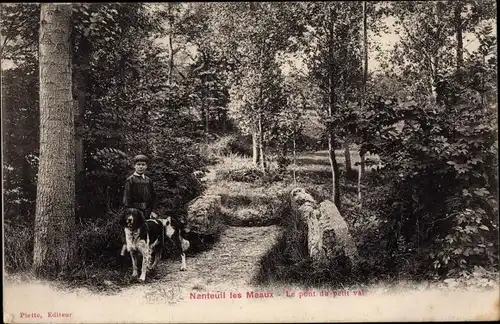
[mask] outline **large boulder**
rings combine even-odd
[[[187,207],[187,214],[186,223],[190,230],[197,233],[205,235],[213,235],[218,234],[222,227],[221,198],[219,195],[203,195],[190,202]]]
[[[297,188],[291,191],[290,198],[292,212],[300,216],[307,226],[307,237],[309,256],[318,261],[322,261],[331,260],[335,258],[346,257],[350,260],[352,265],[358,264],[358,253],[353,239],[348,230],[347,224],[340,214],[339,210],[333,202],[326,200],[318,204],[313,197],[302,188]]]

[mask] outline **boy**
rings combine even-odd
[[[135,172],[126,179],[123,198],[123,203],[126,208],[135,208],[140,210],[143,214],[145,219],[149,219],[153,210],[156,207],[157,199],[152,180],[143,173],[147,170],[148,158],[144,155],[140,154],[135,156],[133,160]],[[124,256],[126,249],[126,245],[123,245],[121,255]]]

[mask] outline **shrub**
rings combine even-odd
[[[77,235],[76,239],[78,243],[76,253],[79,263],[76,268],[92,267],[113,269],[120,265],[120,258],[119,254],[123,243],[122,242],[123,230],[119,224],[121,210],[107,212],[105,218],[89,221],[78,225],[76,231]]]
[[[259,179],[263,174],[261,170],[252,166],[251,168],[229,169],[222,169],[217,172],[218,177],[225,180],[230,181],[244,182],[253,183]]]
[[[18,222],[4,221],[4,257],[5,267],[7,271],[15,272],[28,270],[31,266],[33,257],[33,253],[34,235],[32,227]]]
[[[428,105],[411,102],[386,101],[376,103],[373,109],[377,114],[370,110],[370,125],[377,125],[379,131],[366,145],[379,154],[385,167],[376,174],[388,189],[381,193],[376,208],[381,217],[380,231],[382,236],[387,238],[387,252],[390,257],[389,268],[401,254],[405,254],[415,263],[425,264],[427,275],[433,276],[437,273],[441,275],[466,273],[475,265],[497,266],[498,241],[493,233],[498,233],[498,198],[497,127],[493,111],[479,103],[469,92],[465,91],[460,98],[455,98],[453,105]],[[399,120],[402,126],[400,130],[390,125]]]
[[[248,136],[227,135],[219,137],[207,145],[204,150],[204,153],[210,161],[214,162],[218,161],[219,158],[234,154],[245,157],[252,156],[252,148],[251,137],[249,140]]]

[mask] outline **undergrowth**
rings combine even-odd
[[[75,262],[71,271],[58,276],[55,282],[63,286],[76,287],[86,287],[92,290],[101,292],[117,290],[137,282],[136,278],[131,278],[131,260],[128,253],[124,256],[120,255],[122,244],[122,235],[123,231],[119,224],[119,217],[121,210],[108,211],[105,218],[78,224],[75,228],[76,235],[75,240],[78,244],[75,245]],[[5,269],[12,275],[30,276],[33,252],[33,228],[23,225],[9,222],[5,224]],[[191,246],[187,253],[188,258],[212,247],[219,239],[220,235],[207,235],[203,236],[193,233],[188,233],[187,238],[191,242]],[[167,240],[167,247],[162,256],[162,262],[169,259],[176,260],[177,256],[173,252],[173,246],[169,245]],[[148,277],[148,281],[154,281],[161,279],[153,275]]]
[[[355,241],[360,257],[360,261],[357,267],[353,268],[346,257],[342,257],[321,263],[315,262],[308,256],[307,243],[307,226],[302,219],[293,213],[289,205],[277,211],[281,215],[274,217],[282,221],[278,224],[284,229],[273,247],[261,260],[260,270],[254,279],[258,284],[270,284],[274,283],[295,284],[306,287],[318,287],[329,286],[333,288],[385,280],[392,281],[402,279],[418,279],[421,268],[414,265],[418,262],[403,251],[394,258],[389,258],[387,254],[387,237],[381,236],[380,228],[384,226],[381,222],[381,217],[377,213],[377,207],[380,202],[379,197],[384,186],[379,180],[375,171],[365,177],[363,184],[363,208],[360,207],[357,195],[357,178],[345,176],[345,168],[341,164],[341,186],[342,204],[340,210],[342,216],[348,224],[349,232]],[[329,165],[323,161],[328,157],[317,154],[313,156],[306,156],[304,164],[299,164],[301,168],[298,174],[300,182],[288,188],[287,191],[296,186],[302,187],[317,201],[331,200],[331,175],[325,176],[329,171]]]

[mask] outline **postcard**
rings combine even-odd
[[[275,2],[4,3],[0,6],[2,127],[3,321],[7,323],[202,323],[438,321],[500,320],[498,185],[497,59],[496,2],[489,1],[387,1]]]

